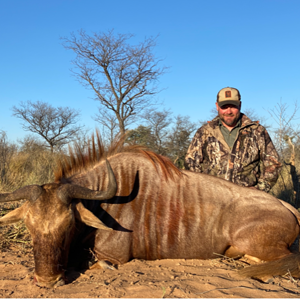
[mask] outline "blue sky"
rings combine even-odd
[[[300,89],[300,34],[300,1],[286,0],[242,0],[236,1],[226,0],[188,0],[182,1],[170,0],[105,0],[0,0],[0,96],[1,110],[0,129],[6,131],[9,140],[14,141],[21,139],[26,135],[20,124],[20,120],[12,116],[11,107],[23,101],[44,101],[56,106],[67,106],[81,110],[81,124],[85,124],[87,128],[93,129],[98,125],[92,118],[100,104],[93,100],[93,93],[79,84],[70,72],[73,53],[65,49],[61,44],[60,37],[69,37],[71,33],[83,29],[88,33],[103,31],[114,29],[116,33],[130,33],[135,34],[134,42],[142,41],[146,37],[159,35],[155,51],[157,56],[164,58],[163,64],[170,67],[169,72],[161,77],[159,86],[165,89],[156,97],[165,104],[162,108],[171,109],[174,115],[189,115],[192,121],[207,120],[211,118],[211,110],[214,106],[217,92],[223,87],[230,86],[239,88],[242,98],[242,108],[254,108],[259,116],[267,116],[266,110],[274,107],[281,99],[292,108],[295,101],[299,101]]]

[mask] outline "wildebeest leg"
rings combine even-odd
[[[241,258],[246,253],[244,253],[238,249],[238,248],[234,246],[230,246],[225,252],[224,255],[227,257],[235,259]]]
[[[256,231],[252,231],[251,235],[244,234],[244,237],[236,237],[235,241],[235,247],[236,247],[249,256],[255,257],[267,262],[265,263],[251,266],[240,272],[243,276],[255,278],[263,282],[268,282],[272,281],[273,276],[282,275],[286,274],[289,271],[293,270],[293,264],[297,265],[297,261],[299,261],[299,257],[291,254],[289,247],[296,237],[294,236],[298,233],[298,229],[293,231],[278,228],[276,233],[275,230],[270,230],[270,225],[267,230]],[[259,235],[260,232],[264,234]],[[297,273],[298,269],[294,271]]]
[[[94,249],[95,255],[96,256],[98,260],[97,261],[94,265],[89,268],[92,269],[98,269],[96,268],[105,269],[116,270],[116,268],[114,266],[114,265],[118,265],[122,263],[115,258],[103,253],[97,249]]]
[[[239,258],[243,257],[252,261],[257,262],[257,263],[262,262],[262,260],[256,257],[246,254],[242,251],[237,248],[238,247],[231,246],[225,251],[224,255],[227,257],[235,259],[239,259]]]
[[[105,270],[107,269],[112,270],[116,270],[116,268],[109,262],[107,262],[103,260],[99,260],[93,264],[90,268],[91,269],[101,269]]]
[[[259,263],[263,262],[262,260],[256,257],[249,255],[245,254],[244,252],[240,250],[237,247],[231,246],[225,251],[224,255],[227,257],[235,259],[239,259],[242,258],[242,257],[254,262]]]
[[[263,222],[254,222],[254,221],[238,231],[233,233],[230,243],[233,247],[239,250],[243,253],[260,259],[266,261],[271,261],[280,259],[292,253],[289,249],[291,245],[297,237],[299,233],[299,225],[298,225],[295,217],[288,212],[285,216],[284,212],[280,215],[276,215],[271,217],[266,216]]]
[[[237,241],[238,246],[234,246],[246,255],[257,258],[261,260],[267,261],[271,261],[280,259],[290,254],[292,253],[289,249],[289,245],[284,241],[277,241],[277,244],[272,241],[264,240],[266,241],[257,241],[250,239],[248,241],[245,239],[243,244],[243,241]]]
[[[282,246],[274,247],[268,247],[268,249],[263,249],[266,251],[267,255],[264,257],[262,255],[258,250],[257,255],[255,256],[246,254],[245,257],[250,259],[256,262],[263,262],[257,256],[269,259],[265,259],[266,263],[264,263],[257,265],[253,265],[247,268],[253,268],[249,274],[253,272],[249,277],[255,278],[264,283],[269,283],[273,281],[273,276],[279,275],[283,275],[288,272],[288,265],[284,266],[284,262],[282,265],[276,263],[291,255],[291,253],[284,244]],[[277,267],[281,270],[277,275],[275,271]],[[286,272],[282,274],[284,267]],[[247,275],[247,270],[243,275]]]
[[[245,254],[244,257],[244,258],[248,259],[257,263],[260,263],[264,261],[256,257],[249,255]]]

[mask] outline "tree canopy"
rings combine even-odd
[[[131,44],[132,34],[115,34],[113,30],[97,33],[90,35],[82,30],[76,34],[72,33],[69,38],[62,38],[64,47],[74,52],[77,55],[73,61],[74,67],[72,71],[75,76],[84,86],[93,90],[96,100],[100,101],[101,107],[99,118],[103,123],[108,122],[108,127],[111,119],[106,121],[102,116],[109,112],[114,114],[117,119],[120,133],[124,134],[127,126],[136,120],[136,117],[140,115],[144,109],[152,105],[154,100],[153,96],[159,92],[157,85],[158,79],[165,71],[166,67],[158,67],[161,60],[155,57],[154,53],[154,49],[156,45],[156,38],[147,38],[143,41],[135,45]]]
[[[21,102],[18,106],[13,106],[13,116],[14,116],[22,120],[22,126],[24,130],[37,134],[44,139],[53,153],[54,147],[61,147],[66,144],[67,144],[73,140],[76,134],[81,131],[83,126],[76,125],[79,118],[79,112],[68,107],[55,107],[45,102],[40,101],[34,102],[29,101],[25,102]]]

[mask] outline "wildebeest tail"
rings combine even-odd
[[[237,272],[243,277],[247,277],[256,278],[260,279],[268,277],[289,274],[299,279],[300,275],[300,253],[293,253],[275,261],[271,261],[257,265],[253,265],[240,270]]]

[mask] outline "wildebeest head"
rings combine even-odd
[[[34,281],[40,286],[50,287],[64,284],[64,270],[66,267],[70,245],[75,228],[75,221],[77,219],[89,226],[100,229],[112,230],[106,226],[92,213],[83,206],[80,199],[101,200],[109,199],[115,195],[117,190],[117,184],[112,170],[107,160],[109,183],[107,191],[95,191],[79,186],[71,184],[55,183],[46,184],[42,186],[34,185],[24,187],[12,193],[0,194],[0,202],[16,201],[23,199],[28,200],[20,207],[9,213],[0,219],[0,224],[10,224],[23,220],[32,236],[35,265]]]

